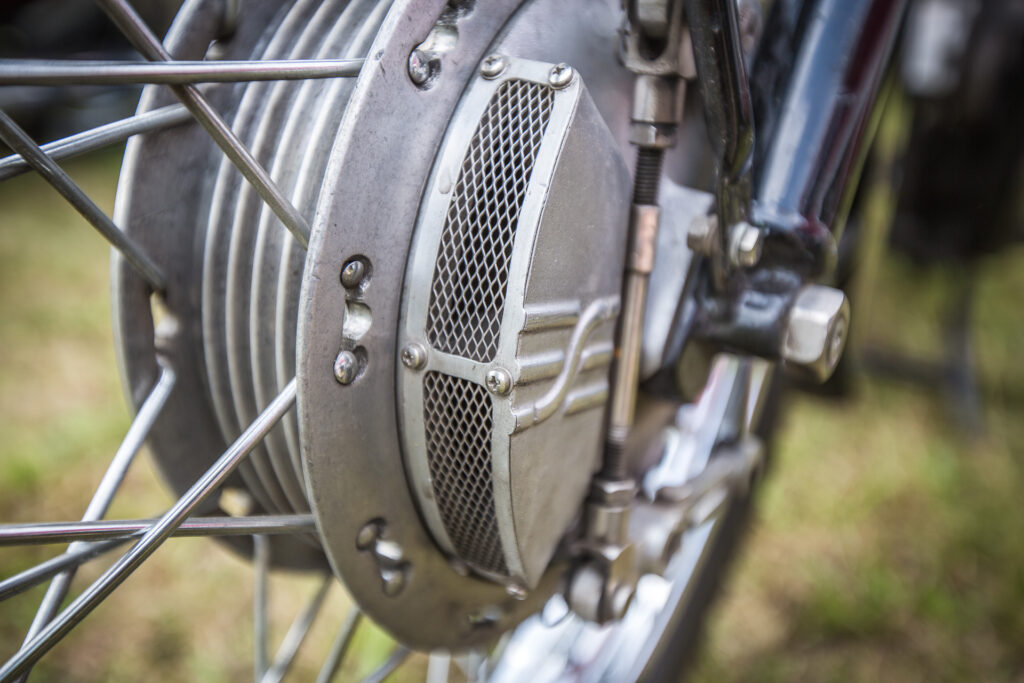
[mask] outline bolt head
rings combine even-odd
[[[401,361],[407,368],[415,370],[420,369],[426,364],[427,354],[423,346],[417,343],[410,343],[403,348],[400,353],[400,357]]]
[[[488,389],[493,393],[499,395],[507,395],[511,389],[512,383],[510,374],[505,370],[501,368],[497,368],[487,372],[485,379],[485,383]]]
[[[729,257],[732,264],[737,267],[747,268],[755,266],[760,260],[763,252],[764,242],[764,234],[762,230],[745,222],[734,225],[730,230],[729,249]]]
[[[413,83],[418,86],[422,86],[426,84],[434,74],[435,70],[435,64],[432,64],[431,56],[419,49],[415,49],[410,54],[408,61],[408,74]]]
[[[635,590],[631,585],[623,584],[613,591],[608,600],[609,616],[611,620],[619,620],[624,617],[635,595]]]
[[[358,360],[353,352],[346,350],[342,350],[338,355],[334,363],[334,374],[337,381],[343,385],[348,385],[356,378],[358,371]]]
[[[341,275],[341,281],[344,287],[351,289],[358,287],[362,282],[366,274],[366,267],[363,261],[359,259],[350,259],[343,267]]]
[[[389,597],[395,597],[401,592],[406,583],[406,567],[403,566],[395,568],[386,568],[381,570],[380,574],[382,582],[382,589],[385,595]]]
[[[362,550],[366,550],[370,548],[381,535],[381,526],[379,522],[375,521],[371,521],[363,525],[357,534],[356,543],[357,549]]]
[[[528,592],[526,588],[518,584],[506,584],[505,589],[507,594],[514,599],[520,601],[525,600],[528,596]]]
[[[847,297],[841,290],[819,285],[806,285],[798,293],[790,310],[780,355],[789,365],[802,371],[813,379],[823,383],[831,375],[839,361],[848,335],[850,308]]]
[[[508,63],[504,56],[497,54],[491,54],[484,58],[481,64],[480,74],[487,79],[493,79],[498,77],[506,70]]]
[[[712,253],[714,246],[714,241],[717,229],[717,217],[714,215],[697,216],[689,225],[687,235],[687,246],[695,253],[706,255]]]
[[[549,85],[556,89],[560,89],[569,85],[572,81],[574,77],[574,70],[567,64],[561,63],[552,67],[549,72],[548,79]]]

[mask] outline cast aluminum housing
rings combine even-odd
[[[507,67],[495,78],[478,77],[468,85],[437,156],[421,206],[405,278],[399,334],[399,348],[415,350],[398,363],[398,409],[406,469],[423,518],[440,548],[481,574],[505,583],[534,587],[578,513],[599,460],[625,249],[631,179],[616,142],[577,75],[566,84],[551,78],[552,64],[507,58]]]

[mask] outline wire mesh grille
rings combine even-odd
[[[435,349],[483,362],[492,360],[497,350],[509,265],[517,223],[538,150],[550,117],[553,95],[552,89],[546,85],[520,80],[510,80],[503,83],[494,95],[474,134],[449,206],[434,274],[427,324],[428,339]]]
[[[491,398],[484,387],[471,381],[429,371],[424,378],[424,416],[427,454],[434,492],[446,531],[459,557],[479,568],[507,575],[495,514],[491,457],[492,415]]]

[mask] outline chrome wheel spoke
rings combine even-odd
[[[159,415],[175,384],[176,375],[168,365],[161,363],[161,374],[133,421],[100,482],[83,516],[81,521],[94,521],[104,517],[129,468],[142,446],[153,424]],[[56,613],[67,594],[78,564],[73,564],[69,569],[56,577],[47,590],[27,633],[25,641],[30,640]],[[82,544],[74,543],[65,552],[73,553],[87,549]]]
[[[399,645],[392,652],[388,659],[384,662],[375,670],[363,679],[363,683],[381,683],[400,666],[408,657],[412,653],[409,649]]]
[[[220,62],[216,61],[182,61],[148,62],[47,60],[0,60],[0,85],[118,85],[141,84],[185,84],[219,82],[237,82],[333,78],[357,76],[364,60],[281,60]]]
[[[66,570],[75,570],[78,566],[127,542],[128,538],[120,538],[97,543],[82,544],[73,550],[69,550],[57,556],[36,565],[19,573],[0,581],[0,601],[16,595],[37,585]]]
[[[362,612],[354,606],[348,614],[332,644],[329,652],[316,679],[316,683],[330,683],[338,671],[351,643],[353,637],[362,619]]]
[[[0,681],[7,680],[25,672],[114,590],[156,550],[188,517],[195,509],[221,486],[242,461],[294,404],[296,396],[296,383],[293,378],[285,388],[197,482],[175,504],[171,509],[145,532],[137,543],[107,570],[77,598],[13,656],[0,670]]]
[[[0,110],[0,139],[16,152],[48,182],[125,257],[155,290],[162,291],[165,286],[164,275],[147,255],[116,226],[113,222],[63,170],[4,112]]]
[[[254,683],[261,681],[268,668],[268,656],[267,652],[269,615],[268,610],[268,592],[270,557],[270,542],[267,536],[262,534],[253,536],[254,590],[253,604],[254,630],[254,645],[253,650],[254,662]]]
[[[270,668],[266,672],[262,678],[262,683],[278,683],[286,674],[320,610],[327,595],[329,589],[333,582],[333,575],[328,573],[324,576],[320,586],[310,601],[294,621],[286,634]]]
[[[134,135],[164,129],[193,119],[184,105],[171,105],[109,123],[71,136],[42,145],[39,149],[55,161],[70,158],[121,142]],[[31,165],[17,153],[0,159],[0,181],[14,177],[32,169]]]
[[[310,229],[307,221],[271,178],[267,172],[240,140],[197,88],[191,85],[173,85],[173,91],[199,122],[272,210],[304,248],[308,245]],[[149,60],[159,62],[174,61],[159,40],[126,0],[97,0],[99,4],[135,48]]]
[[[0,546],[43,544],[76,541],[93,541],[137,535],[150,529],[164,518],[68,522],[50,522],[31,524],[16,524],[0,525]],[[177,525],[168,535],[183,537],[242,536],[256,534],[267,535],[305,533],[316,533],[315,520],[311,514],[287,514],[240,517],[219,516],[190,518]]]

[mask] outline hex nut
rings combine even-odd
[[[764,234],[762,230],[745,222],[741,222],[731,227],[729,235],[729,258],[732,265],[736,267],[747,268],[755,266],[760,260],[763,252],[764,242]]]
[[[821,285],[806,285],[797,293],[789,314],[780,355],[790,365],[798,368],[818,382],[824,382],[832,374],[842,354],[848,332],[850,309],[847,297],[841,290]]]
[[[712,253],[717,230],[717,216],[713,215],[697,216],[690,224],[687,233],[687,245],[693,252],[704,255]]]

